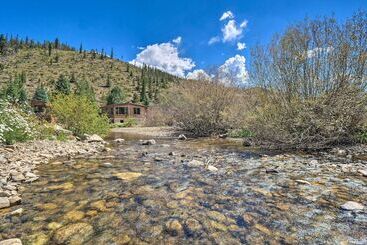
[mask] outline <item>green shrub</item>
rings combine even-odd
[[[138,123],[136,119],[134,118],[128,118],[122,123],[114,123],[109,126],[112,128],[118,128],[129,127],[133,127],[137,125]]]
[[[100,109],[96,103],[83,96],[72,95],[57,95],[51,104],[51,111],[53,115],[57,118],[57,121],[64,125],[67,129],[72,131],[75,135],[79,136],[83,136],[85,134],[95,134],[104,135],[108,132],[109,128],[109,121],[108,117],[104,114],[100,114]]]
[[[230,131],[228,135],[230,136],[228,137],[237,138],[248,138],[253,136],[253,134],[250,130],[246,129],[238,129]]]

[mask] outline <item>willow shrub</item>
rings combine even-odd
[[[59,95],[55,97],[51,104],[51,109],[52,115],[56,117],[56,120],[69,130],[71,130],[74,134],[78,136],[82,136],[85,134],[93,134],[106,135],[109,129],[109,120],[106,115],[101,113],[100,109],[96,103],[84,96],[73,95]]]

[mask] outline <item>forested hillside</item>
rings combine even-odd
[[[27,38],[23,39],[0,35],[0,86],[2,87],[21,76],[25,83],[26,91],[30,99],[38,86],[44,86],[50,95],[55,88],[57,80],[67,80],[71,85],[71,92],[76,89],[78,83],[89,83],[95,94],[97,101],[102,104],[106,102],[106,98],[111,89],[117,86],[122,89],[124,96],[124,100],[144,103],[148,104],[156,101],[159,93],[162,89],[166,88],[168,84],[179,80],[178,78],[159,70],[147,67],[140,68],[123,61],[114,58],[113,49],[109,50],[108,53],[104,50],[84,50],[81,44],[78,49],[61,42],[58,38],[53,41],[36,42]]]

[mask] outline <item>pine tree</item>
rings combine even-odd
[[[55,87],[56,93],[60,93],[68,95],[71,91],[71,86],[70,81],[66,79],[63,75],[60,75],[60,76],[57,81],[56,80]]]
[[[54,45],[55,49],[59,49],[60,43],[58,38],[56,38],[54,42]]]
[[[48,43],[48,55],[51,56],[52,52],[52,47],[51,43]]]
[[[77,83],[77,84],[75,92],[76,95],[83,96],[87,97],[90,101],[96,101],[95,94],[94,90],[90,83],[87,81],[83,80],[78,82]]]
[[[14,80],[10,79],[3,91],[2,93],[9,102],[14,103],[26,103],[27,101],[27,95],[25,87],[24,76],[22,75],[17,75],[17,76]]]
[[[83,47],[81,42],[79,49],[79,54],[82,54],[83,50]]]
[[[108,96],[107,97],[107,104],[118,104],[123,103],[125,97],[123,93],[123,92],[120,87],[116,86],[110,91],[110,92]]]
[[[34,100],[41,101],[47,103],[49,100],[48,94],[46,90],[42,84],[37,87],[33,97]]]
[[[113,59],[114,55],[114,51],[112,47],[111,49],[110,56],[111,59]]]

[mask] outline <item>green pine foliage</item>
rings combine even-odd
[[[46,103],[50,100],[49,99],[47,91],[43,85],[39,85],[36,90],[33,97],[34,100],[41,101]]]
[[[108,96],[107,97],[107,104],[119,104],[124,102],[125,97],[123,92],[121,88],[117,86],[115,86],[110,92]]]
[[[93,88],[89,82],[87,81],[81,80],[83,81],[78,81],[77,84],[75,92],[76,95],[88,97],[87,98],[92,101],[96,101],[95,93]]]
[[[67,95],[70,94],[71,90],[70,80],[67,79],[64,75],[60,75],[59,79],[56,81],[55,85],[55,89],[56,93],[59,93]]]
[[[27,101],[27,92],[25,88],[26,79],[25,72],[21,74],[16,76],[16,78],[14,79],[9,80],[7,84],[1,93],[3,98],[12,103],[16,103],[25,104]]]

